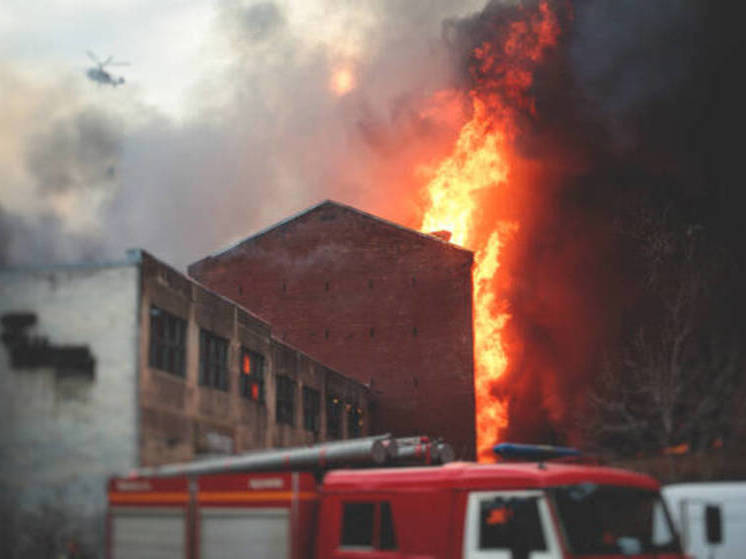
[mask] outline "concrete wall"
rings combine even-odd
[[[376,400],[375,429],[402,435],[423,433],[446,438],[463,458],[474,457],[474,421],[471,253],[443,241],[404,228],[334,202],[325,202],[220,254],[203,259],[189,267],[189,273],[199,281],[271,322],[275,335],[342,373],[370,386]]]
[[[361,437],[369,433],[369,392],[364,386],[333,371],[294,348],[274,338],[269,324],[226,299],[213,293],[145,253],[143,257],[142,302],[140,308],[140,352],[141,454],[143,466],[189,460],[202,455],[311,443],[326,440],[325,397],[329,390],[343,399],[344,404],[357,405],[364,410]],[[150,310],[153,305],[187,322],[185,377],[149,366],[150,325]],[[228,361],[229,379],[227,391],[199,385],[200,335],[201,328],[229,341]],[[265,401],[260,403],[244,397],[239,392],[241,347],[264,356]],[[293,426],[276,422],[276,379],[279,374],[295,380],[295,409]],[[321,426],[316,433],[303,427],[303,407],[302,390],[305,385],[321,392]]]
[[[4,501],[0,547],[1,557],[53,557],[72,538],[80,540],[85,548],[102,550],[106,478],[114,472],[126,471],[137,464],[136,405],[136,341],[139,269],[135,261],[118,265],[86,266],[20,271],[0,271],[0,315],[3,319],[4,330],[0,353],[0,492]],[[36,324],[18,329],[18,315],[36,316]],[[75,362],[75,353],[93,358],[92,371]],[[40,361],[32,364],[23,361],[30,355]],[[12,364],[13,350],[20,363]]]

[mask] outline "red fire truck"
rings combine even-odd
[[[683,557],[655,480],[642,474],[602,467],[549,461],[481,465],[461,462],[427,466],[379,467],[393,460],[448,461],[449,449],[444,445],[389,438],[374,438],[351,442],[261,453],[136,471],[132,475],[109,480],[108,559],[215,559],[219,558],[292,559],[460,559],[533,559],[619,557],[670,559]],[[327,469],[342,464],[355,468]]]

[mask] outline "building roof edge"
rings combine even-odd
[[[17,266],[0,267],[0,273],[12,273],[16,274],[31,273],[38,273],[60,271],[77,271],[136,266],[140,264],[142,249],[127,249],[125,258],[121,259],[104,260],[98,261],[93,260],[89,261],[72,262]]]
[[[190,267],[204,260],[221,256],[232,251],[245,243],[254,241],[266,234],[326,205],[331,205],[339,207],[363,216],[377,222],[407,233],[416,235],[427,240],[442,244],[457,251],[467,253],[473,257],[473,251],[446,241],[431,234],[421,232],[375,215],[350,205],[326,198],[325,200],[298,212],[262,229],[251,235],[235,242],[222,249],[211,253],[189,265]]]

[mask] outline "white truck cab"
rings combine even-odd
[[[699,482],[666,485],[662,489],[662,493],[681,538],[682,546],[685,552],[695,559],[741,559],[746,557],[746,482]]]

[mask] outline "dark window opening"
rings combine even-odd
[[[358,406],[353,404],[349,408],[347,417],[348,423],[348,437],[351,438],[360,437],[362,430],[362,410]]]
[[[329,337],[329,329],[325,329],[324,332],[325,339],[328,339]]]
[[[319,391],[309,387],[303,386],[303,412],[304,428],[309,431],[316,433],[320,430],[320,395]]]
[[[418,330],[417,327],[413,327],[412,332],[412,333],[415,338],[418,334]]]
[[[536,497],[524,497],[506,498],[498,497],[494,499],[481,501],[480,507],[479,549],[523,549],[527,551],[543,551],[547,549],[538,509],[538,503]]]
[[[242,347],[239,389],[242,396],[248,399],[261,403],[265,403],[264,363],[265,363],[264,356],[258,353]]]
[[[200,385],[218,389],[223,391],[227,391],[229,387],[228,370],[228,341],[224,338],[218,336],[204,329],[200,329]]]
[[[343,503],[342,527],[340,543],[341,547],[360,547],[384,550],[392,550],[398,548],[390,502],[385,501],[378,503],[369,502]]]
[[[329,291],[330,285],[328,281],[326,281],[325,284],[325,291]]]
[[[369,333],[370,337],[374,337],[375,335],[375,328],[370,327]]]
[[[373,289],[374,284],[372,279],[369,279],[368,281],[368,285],[369,289]]]
[[[341,422],[343,405],[339,397],[328,394],[326,401],[327,437],[337,439],[341,437]]]
[[[390,502],[382,502],[380,505],[380,549],[387,550],[396,549],[397,547],[394,525]]]
[[[294,425],[295,415],[295,398],[296,382],[289,377],[279,374],[276,378],[277,383],[276,392],[276,418],[277,422],[289,425]]]
[[[283,282],[282,285],[282,291],[285,292],[287,291],[287,286],[286,282]]]
[[[341,545],[353,547],[372,547],[373,541],[373,528],[375,503],[345,503],[344,507]]]
[[[149,366],[183,377],[185,376],[186,334],[186,321],[155,306],[150,307],[150,333]]]

